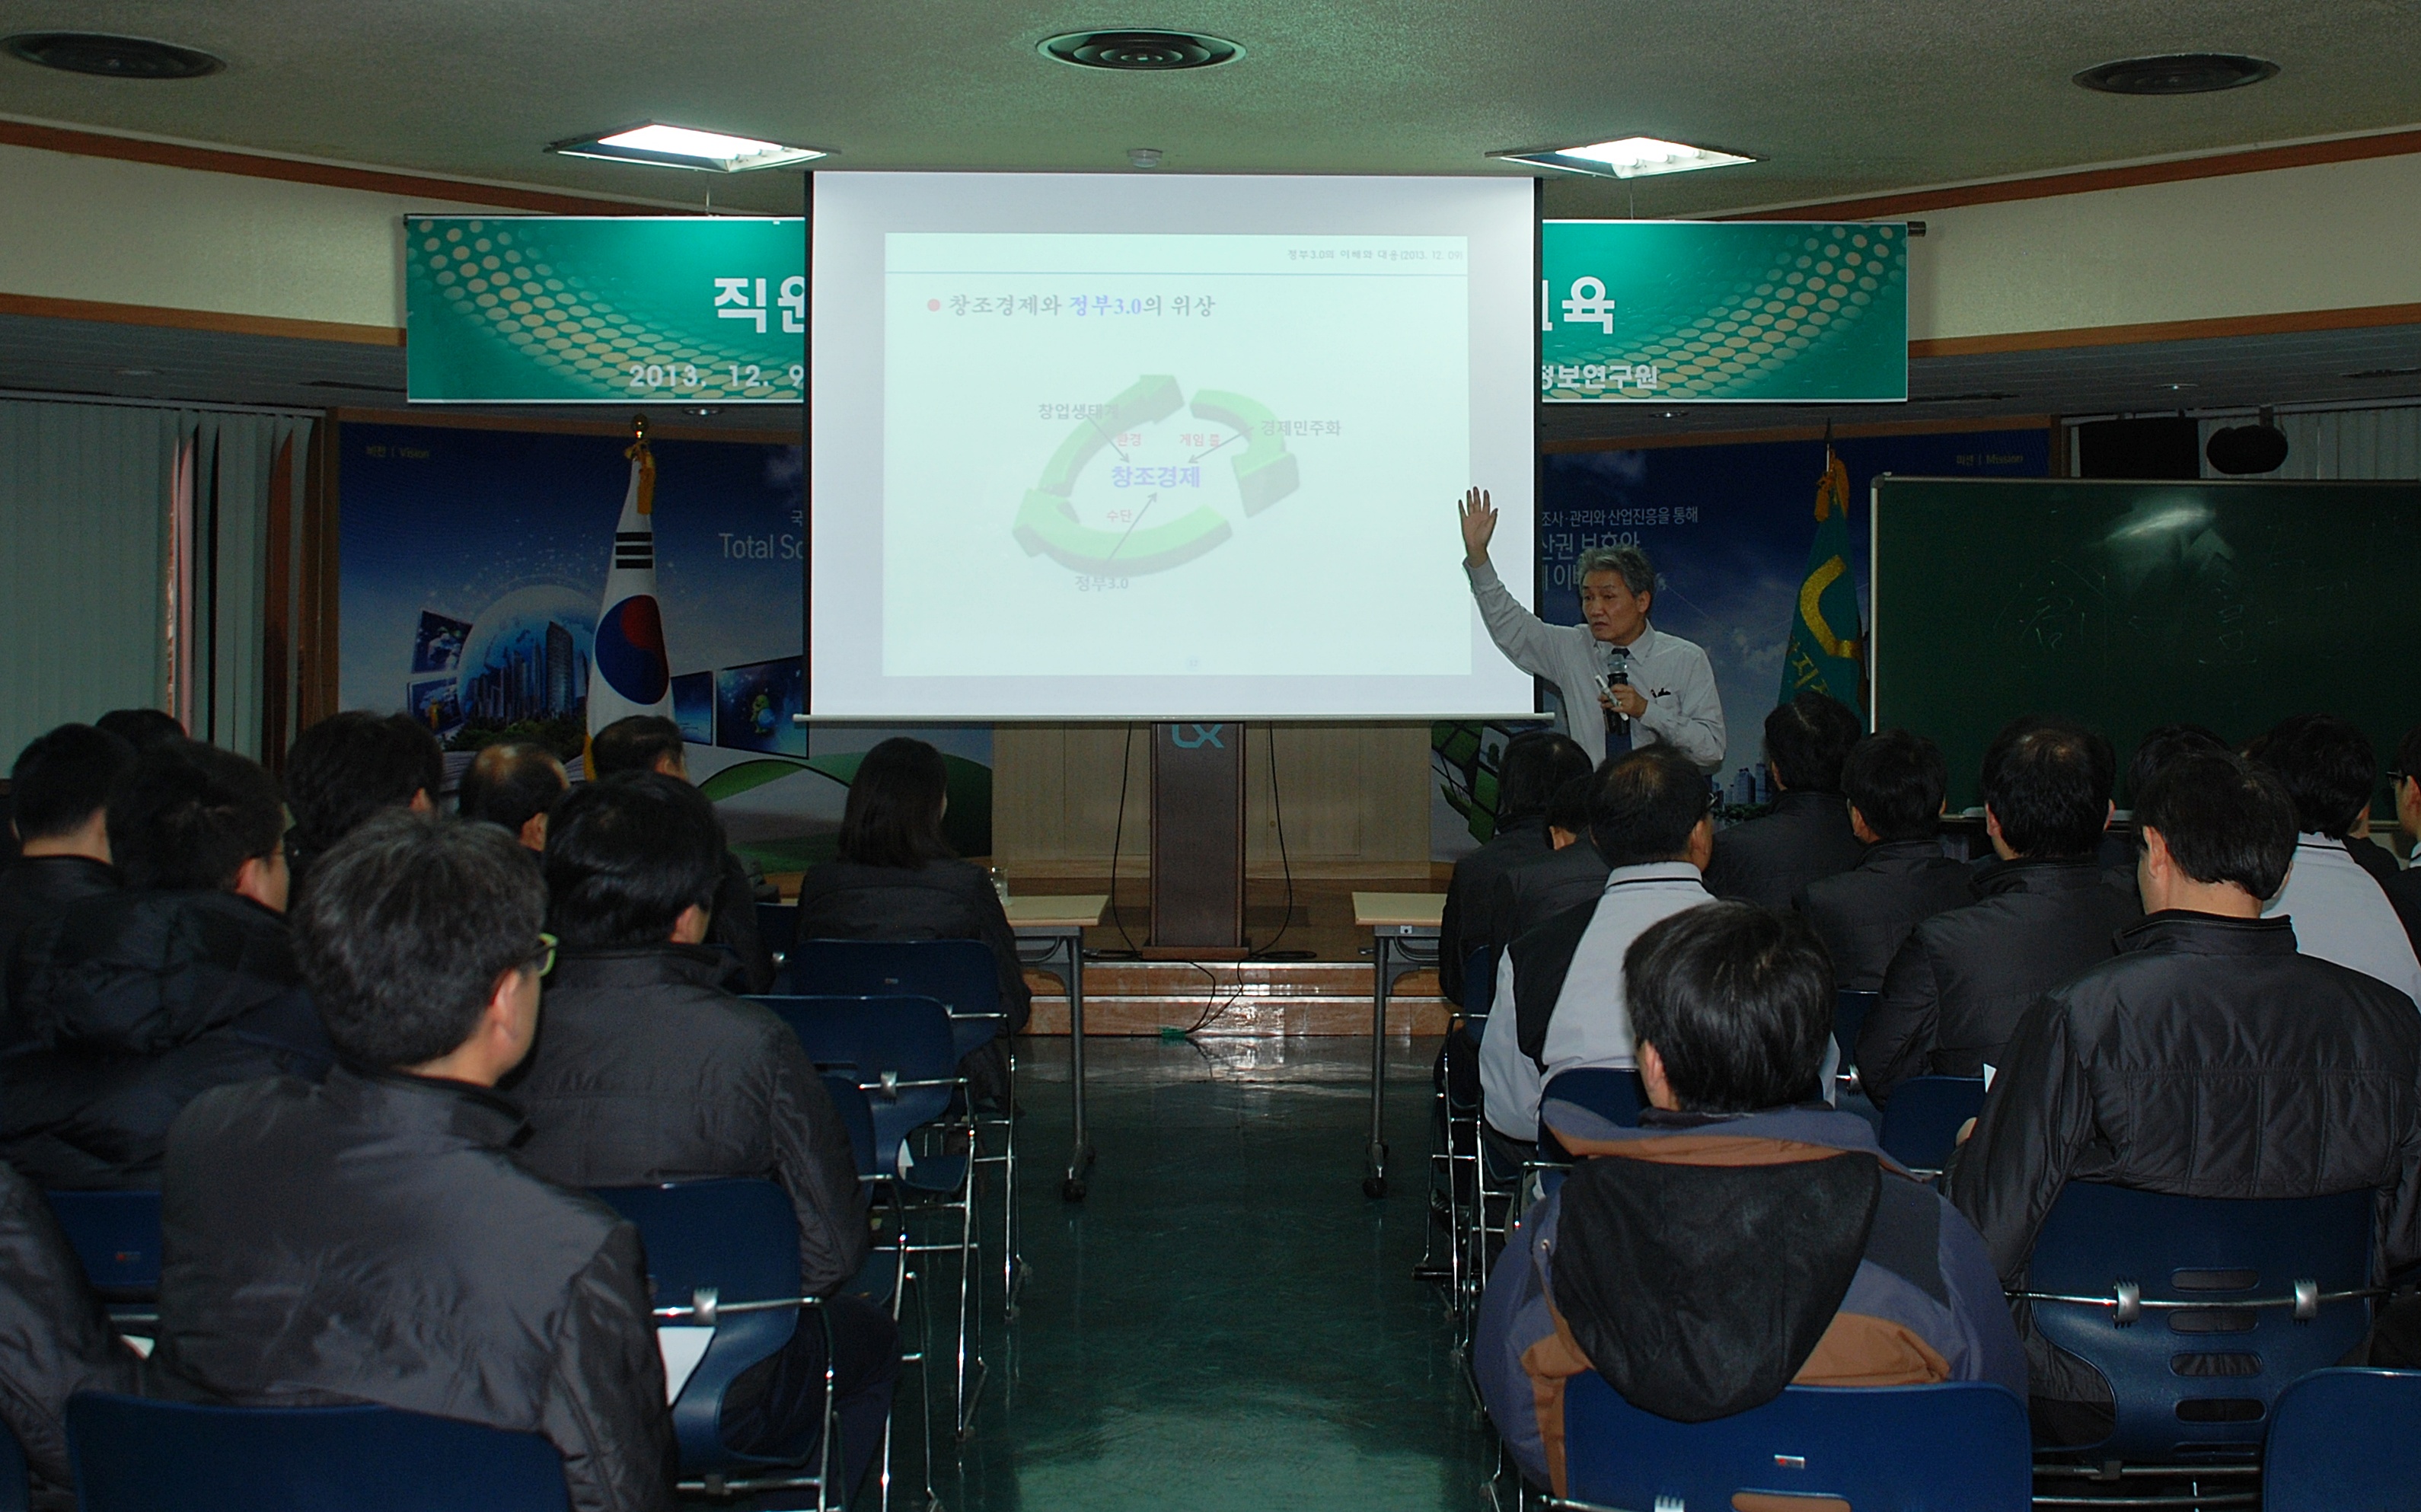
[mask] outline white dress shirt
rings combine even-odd
[[[1484,1116],[1503,1136],[1519,1141],[1535,1141],[1544,1083],[1561,1071],[1585,1067],[1633,1068],[1633,1040],[1623,991],[1623,959],[1632,943],[1658,921],[1712,900],[1696,867],[1686,862],[1665,862],[1615,868],[1572,959],[1550,1020],[1543,1051],[1545,1072],[1519,1047],[1512,953],[1508,949],[1500,959],[1495,995],[1478,1055]]]
[[[1551,626],[1519,604],[1490,566],[1465,566],[1484,624],[1496,647],[1521,670],[1554,681],[1561,692],[1569,732],[1598,763],[1605,758],[1605,734],[1596,678],[1608,668],[1610,648],[1597,641],[1587,625]],[[1727,736],[1718,689],[1706,651],[1693,642],[1656,631],[1651,624],[1628,647],[1627,676],[1648,706],[1632,723],[1634,748],[1659,742],[1671,745],[1707,772],[1722,767]]]
[[[2410,938],[2379,882],[2349,854],[2345,842],[2309,832],[2299,835],[2292,866],[2282,891],[2264,906],[2263,917],[2289,916],[2300,953],[2333,961],[2376,978],[2421,1003],[2421,960],[2417,960]]]

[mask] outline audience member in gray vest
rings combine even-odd
[[[1889,964],[1916,925],[1941,912],[1974,900],[1969,868],[1943,854],[1937,836],[1947,775],[1945,760],[1935,742],[1897,727],[1867,737],[1852,748],[1843,765],[1842,780],[1852,831],[1866,849],[1855,868],[1809,882],[1795,900],[1827,947],[1840,989],[1878,991]]]
[[[2392,865],[2393,859],[2356,831],[2366,831],[2367,810],[2379,774],[2368,736],[2350,721],[2328,715],[2302,715],[2284,721],[2249,745],[2246,756],[2275,773],[2294,805],[2299,832],[2291,867],[2281,889],[2265,906],[2265,917],[2292,917],[2298,950],[2367,974],[2410,997],[2421,999],[2421,959],[2379,880],[2349,849],[2360,846]]]

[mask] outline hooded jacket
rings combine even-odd
[[[1803,1106],[1724,1118],[1650,1111],[1636,1129],[1618,1128],[1568,1104],[1550,1101],[1543,1118],[1581,1161],[1568,1180],[1524,1217],[1487,1284],[1474,1354],[1483,1397],[1500,1436],[1528,1476],[1564,1495],[1563,1404],[1566,1381],[1593,1368],[1631,1404],[1679,1421],[1702,1422],[1763,1405],[1788,1385],[1879,1386],[1986,1380],[2023,1393],[2024,1365],[1999,1286],[1972,1226],[1875,1146],[1871,1126],[1861,1116]]]
[[[1778,794],[1768,815],[1718,832],[1705,877],[1708,890],[1720,898],[1746,900],[1774,910],[1788,909],[1801,890],[1816,880],[1844,872],[1859,865],[1866,849],[1851,829],[1846,798],[1837,792],[1785,790]]]
[[[798,1219],[803,1286],[826,1296],[858,1273],[869,1248],[867,1210],[846,1127],[797,1037],[773,1012],[716,989],[722,956],[712,948],[666,944],[649,947],[565,952],[548,979],[534,1049],[501,1090],[524,1111],[531,1132],[517,1153],[527,1169],[568,1187],[591,1188],[718,1177],[767,1177],[782,1185]]]
[[[11,964],[9,1010],[0,1029],[0,1155],[43,1188],[154,1188],[168,1126],[190,1099],[213,1086],[278,1074],[320,1075],[333,1054],[299,974],[283,916],[234,893],[206,892],[107,892],[70,904],[51,926],[22,940]]]
[[[54,1500],[65,1505],[71,1476],[62,1420],[67,1398],[80,1391],[132,1393],[139,1391],[139,1360],[115,1331],[43,1196],[21,1175],[0,1162],[0,1421],[13,1433],[38,1480],[37,1506]]]
[[[168,1387],[242,1405],[305,1406],[365,1401],[545,1436],[559,1451],[577,1512],[671,1512],[671,1427],[639,1233],[601,1202],[532,1176],[509,1153],[524,1126],[508,1101],[464,1083],[338,1067],[318,1086],[287,1077],[216,1089],[194,1100],[170,1132],[163,1189],[164,1257],[155,1368]]]
[[[1985,1063],[1997,1064],[2017,1021],[2041,993],[2116,953],[2116,934],[2142,916],[2133,891],[2113,888],[2094,861],[2018,859],[1992,864],[1975,874],[1977,901],[1935,914],[1916,926],[1885,972],[1880,999],[1866,1020],[1855,1058],[1864,1090],[1881,1105],[1899,1083],[1916,1075],[1980,1076]]]
[[[2289,921],[2235,919],[2167,910],[2124,932],[2119,955],[2049,992],[2020,1020],[1972,1138],[1956,1152],[1944,1186],[1982,1235],[2004,1286],[2021,1290],[2039,1225],[2069,1180],[2088,1180],[2181,1195],[2227,1198],[2301,1197],[2367,1188],[2378,1190],[2380,1261],[2391,1270],[2421,1260],[2421,1019],[2411,999],[2361,973],[2298,953]],[[2098,1375],[2024,1330],[2037,1395],[2080,1403],[2109,1399]]]
[[[1809,882],[1795,902],[1825,944],[1840,989],[1879,991],[1891,960],[1918,924],[1937,914],[1975,900],[1968,866],[1945,855],[1933,840],[1885,841],[1869,847],[1856,867]]]

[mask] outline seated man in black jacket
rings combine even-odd
[[[1897,727],[1867,737],[1852,748],[1843,766],[1842,781],[1853,833],[1867,849],[1856,868],[1808,883],[1796,901],[1828,948],[1839,988],[1863,991],[1878,991],[1892,959],[1916,925],[1935,914],[1974,900],[1967,866],[1944,855],[1936,839],[1946,782],[1945,760],[1935,742]]]
[[[733,991],[768,992],[775,982],[776,965],[758,926],[755,903],[775,901],[778,895],[763,881],[761,871],[726,849],[722,858],[708,943],[727,951],[731,958],[723,981]],[[630,715],[596,731],[587,755],[587,778],[596,780],[626,772],[652,772],[687,783],[686,742],[675,722],[655,715]]]
[[[538,1026],[541,978],[554,946],[542,934],[544,890],[531,859],[496,828],[397,812],[370,818],[325,853],[296,918],[297,949],[342,1062],[319,1086],[284,1077],[220,1088],[195,1100],[172,1130],[163,1185],[164,1255],[156,1371],[167,1387],[241,1404],[295,1406],[364,1401],[546,1436],[559,1451],[578,1512],[671,1512],[671,1427],[639,1233],[599,1200],[531,1175],[511,1153],[525,1129],[520,1111],[490,1089],[526,1055]]]
[[[1987,1063],[1996,1065],[2018,1019],[2043,991],[2116,953],[2116,933],[2140,917],[2134,893],[2109,885],[2096,861],[2096,848],[2111,813],[2110,787],[2116,772],[2106,741],[2072,722],[2028,717],[2005,728],[1987,750],[1981,772],[1987,828],[2000,861],[1975,873],[1976,901],[1935,914],[1915,927],[1885,972],[1880,1000],[1864,1025],[1855,1060],[1864,1088],[1878,1105],[1899,1083],[1918,1075],[1978,1076]]]
[[[524,849],[541,853],[545,847],[549,811],[570,786],[563,763],[543,747],[533,743],[501,742],[482,749],[462,772],[458,795],[458,811],[464,819],[498,824],[516,835]]]
[[[139,1393],[140,1361],[112,1323],[43,1195],[11,1167],[0,1161],[0,1421],[23,1447],[33,1476],[33,1507],[71,1508],[71,1475],[63,1419],[67,1399],[81,1391]]]
[[[1464,1001],[1463,974],[1472,953],[1482,948],[1502,948],[1520,933],[1495,913],[1495,883],[1508,871],[1550,855],[1553,848],[1543,821],[1550,800],[1567,783],[1586,776],[1591,767],[1586,752],[1567,735],[1544,729],[1523,731],[1507,741],[1498,757],[1497,794],[1493,834],[1487,842],[1454,864],[1442,916],[1438,948],[1441,989],[1457,1005]]]
[[[856,1486],[880,1442],[898,1364],[898,1336],[889,1313],[842,1290],[868,1255],[867,1214],[847,1130],[799,1040],[773,1012],[717,989],[721,954],[702,945],[725,851],[711,804],[685,782],[640,773],[586,785],[556,805],[545,854],[549,926],[562,950],[546,988],[544,1024],[531,1057],[504,1086],[529,1116],[532,1135],[517,1153],[529,1170],[568,1186],[592,1188],[724,1177],[773,1178],[789,1193],[799,1229],[802,1286],[826,1300],[835,1344],[836,1402],[849,1486]],[[786,1351],[735,1381],[725,1409],[725,1435],[741,1448],[768,1453],[812,1434],[823,1410],[823,1330],[801,1326]]]
[[[71,724],[56,727],[29,743],[13,765],[10,783],[11,821],[22,849],[17,859],[0,869],[0,1010],[5,1010],[7,964],[20,938],[55,922],[71,901],[118,889],[121,884],[112,865],[106,827],[106,801],[110,788],[135,759],[132,745],[90,725]]]
[[[2224,752],[2178,756],[2138,795],[2139,887],[2149,914],[2122,936],[2120,954],[2049,990],[2019,1019],[1980,1118],[1945,1179],[1953,1202],[1977,1225],[2005,1287],[2022,1287],[2039,1224],[2070,1179],[2195,1196],[2246,1198],[2303,1196],[2371,1188],[2382,1192],[2381,1256],[2391,1272],[2421,1259],[2421,1021],[2411,999],[2365,974],[2299,952],[2289,918],[2261,918],[2262,900],[2277,892],[2296,850],[2296,812],[2275,778]],[[2111,1402],[2101,1376],[2028,1331],[2025,1339],[2038,1426],[2067,1442],[2093,1442],[2107,1433]]]
[[[19,941],[9,966],[8,1014],[0,1030],[0,1154],[43,1188],[155,1187],[168,1124],[190,1099],[211,1086],[285,1072],[317,1077],[328,1062],[328,1044],[294,959],[284,917],[289,881],[281,838],[285,821],[276,780],[248,758],[182,740],[147,751],[114,789],[106,817],[110,848],[127,889],[85,897]]]
[[[1765,753],[1777,796],[1768,815],[1718,832],[1706,876],[1707,888],[1720,897],[1739,898],[1776,910],[1788,908],[1801,890],[1816,880],[1846,871],[1859,864],[1863,849],[1851,827],[1841,787],[1842,763],[1859,737],[1859,718],[1835,698],[1806,691],[1771,711],[1764,724]]]
[[[1603,889],[1610,868],[1590,835],[1587,815],[1592,775],[1584,772],[1562,785],[1549,803],[1545,823],[1553,852],[1512,866],[1495,881],[1491,912],[1507,943],[1570,908],[1594,904]]]

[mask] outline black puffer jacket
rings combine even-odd
[[[813,867],[803,878],[796,929],[797,940],[834,939],[896,941],[947,939],[977,939],[991,948],[996,961],[1001,1006],[1008,1015],[1012,1032],[1023,1032],[1030,1015],[1030,996],[1018,959],[1015,937],[991,880],[982,869],[963,861],[944,858],[914,869],[835,861]]]
[[[578,1512],[670,1512],[671,1431],[639,1233],[599,1201],[533,1176],[508,1153],[523,1128],[517,1109],[476,1086],[338,1067],[320,1086],[286,1077],[217,1089],[195,1100],[171,1132],[163,1185],[164,1256],[156,1371],[167,1388],[242,1404],[303,1406],[361,1400],[546,1436],[559,1449]]]
[[[2134,893],[2110,887],[2095,862],[2021,859],[1994,864],[1976,875],[1976,902],[1935,914],[1915,927],[1885,973],[1880,1000],[1865,1021],[1855,1062],[1864,1086],[1877,1103],[1884,1103],[1898,1083],[1916,1075],[1978,1076],[1985,1063],[1999,1064],[2002,1049],[2020,1018],[2041,993],[2116,953],[2116,934],[2141,917]]]
[[[1867,991],[1880,990],[1888,965],[1917,924],[1940,912],[1974,901],[1968,866],[1943,854],[1935,840],[1882,842],[1870,847],[1855,868],[1810,882],[1802,891],[1795,904],[1826,944],[1839,988]]]
[[[536,1045],[502,1090],[527,1115],[532,1135],[517,1151],[524,1166],[563,1186],[589,1188],[715,1177],[769,1177],[785,1188],[798,1219],[803,1284],[819,1296],[829,1294],[855,1275],[869,1249],[867,1211],[846,1128],[796,1036],[768,1009],[716,989],[720,953],[701,946],[665,946],[565,953],[548,980]]]
[[[1441,990],[1457,1005],[1465,1002],[1463,976],[1470,954],[1483,947],[1502,948],[1517,937],[1496,914],[1498,881],[1510,871],[1554,854],[1552,844],[1539,815],[1503,820],[1492,839],[1454,864],[1444,906],[1438,944]]]
[[[1945,1183],[1954,1203],[1978,1227],[2005,1287],[2021,1286],[2039,1225],[2068,1180],[2085,1180],[2206,1198],[2274,1198],[2378,1189],[2382,1259],[2393,1270],[2421,1259],[2421,1018],[2410,998],[2364,974],[2298,952],[2288,919],[2243,920],[2164,911],[2124,932],[2121,954],[2047,993],[2020,1019],[1972,1139],[1959,1150]],[[2036,1393],[2081,1402],[2106,1398],[2106,1393],[2027,1331]]]
[[[1717,833],[1706,875],[1706,886],[1719,898],[1747,900],[1773,910],[1788,909],[1802,889],[1818,879],[1846,871],[1859,864],[1866,850],[1851,829],[1847,800],[1838,793],[1788,790],[1778,794],[1769,815]]]
[[[137,1392],[139,1360],[115,1332],[42,1195],[19,1173],[0,1162],[0,1421],[15,1435],[46,1495],[36,1499],[65,1504],[70,1473],[63,1426],[65,1401],[77,1391]]]
[[[189,1099],[213,1086],[283,1073],[318,1076],[332,1054],[299,973],[283,916],[232,893],[212,892],[105,894],[71,905],[54,925],[23,940],[12,965],[9,1013],[0,1031],[0,1154],[45,1189],[154,1187],[167,1127]]]
[[[1610,869],[1588,837],[1583,836],[1566,847],[1506,871],[1493,887],[1491,912],[1504,936],[1499,943],[1507,944],[1569,909],[1592,904],[1603,892]]]
[[[8,964],[23,937],[47,931],[72,903],[86,897],[120,891],[122,884],[114,866],[81,855],[23,857],[0,868],[0,1013],[5,1013]]]

